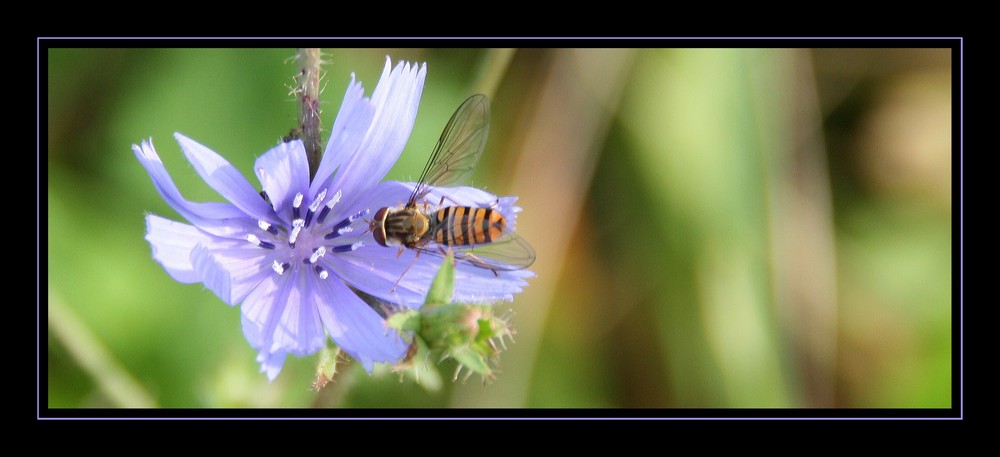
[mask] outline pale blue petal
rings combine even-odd
[[[288,276],[269,275],[245,298],[241,306],[244,332],[251,345],[257,349],[270,352],[273,334],[273,330],[277,324],[285,303],[283,296],[287,296],[290,282]]]
[[[244,300],[241,305],[241,311],[244,335],[254,349],[270,348],[270,340],[265,338],[264,329],[275,307],[273,305],[275,301],[278,288],[278,282],[272,274],[264,278],[258,285]]]
[[[258,192],[245,178],[242,174],[225,159],[210,149],[179,133],[175,133],[175,138],[179,142],[184,153],[199,175],[205,180],[208,185],[246,214],[256,219],[264,220],[273,223],[277,223],[273,209],[260,197]]]
[[[256,359],[260,364],[260,372],[265,373],[269,381],[273,381],[281,371],[286,357],[286,353],[282,351],[274,352],[260,351]]]
[[[311,282],[308,278],[312,276],[299,274],[296,270],[292,269],[280,276],[273,274],[266,276],[246,298],[241,307],[244,334],[251,346],[259,351],[258,359],[262,364],[262,371],[269,363],[268,372],[281,369],[274,366],[278,356],[283,363],[283,356],[289,353],[300,356],[311,354],[323,346],[325,336],[313,295]]]
[[[498,301],[512,301],[514,294],[523,292],[523,287],[527,285],[526,278],[534,277],[535,273],[527,269],[508,271],[498,271],[496,276],[492,271],[467,264],[460,263],[456,266],[455,277],[455,291],[453,297],[453,301],[461,303],[488,303]]]
[[[334,172],[348,156],[354,152],[361,143],[370,127],[375,113],[375,107],[368,99],[363,97],[364,91],[360,83],[355,82],[355,78],[352,73],[350,83],[346,92],[339,112],[331,130],[329,139],[319,166],[310,189],[310,194],[315,195],[328,184]],[[336,192],[335,189],[328,192]]]
[[[191,262],[195,270],[202,279],[205,287],[214,293],[224,302],[231,305],[234,303],[231,297],[231,292],[230,277],[227,271],[222,268],[216,260],[203,245],[200,244],[192,250],[191,257]]]
[[[153,258],[160,263],[170,276],[177,281],[183,283],[195,283],[201,281],[201,277],[194,269],[191,262],[191,255],[192,249],[199,244],[210,242],[209,236],[191,225],[173,221],[153,215],[146,215],[147,231],[145,239],[151,244]]]
[[[430,286],[444,258],[436,253],[422,252],[417,257],[417,251],[407,249],[397,258],[398,248],[380,246],[371,242],[365,247],[356,251],[338,254],[328,261],[328,268],[353,287],[381,299],[399,304],[408,308],[418,309],[422,306]],[[474,266],[466,263],[458,262],[456,266],[454,302],[487,303],[513,300],[513,294],[522,292],[527,283],[525,279],[535,276],[530,270],[499,271],[495,273],[491,270]]]
[[[201,245],[193,250],[191,260],[206,287],[226,303],[232,306],[240,302],[268,276],[273,274],[272,265],[275,251],[262,249],[245,241],[215,239],[213,243]]]
[[[490,207],[498,202],[498,197],[495,195],[484,190],[472,187],[457,186],[455,187],[437,187],[432,189],[426,197],[427,201],[435,205],[448,206],[459,206]],[[404,183],[408,188],[414,186],[414,183]]]
[[[397,258],[398,248],[379,246],[371,239],[365,247],[353,252],[341,253],[326,258],[326,265],[329,270],[353,287],[381,299],[399,304],[405,307],[417,309],[423,304],[430,284],[442,259],[438,256],[423,254],[414,262],[416,251],[404,249],[401,255]],[[402,274],[411,265],[410,270]]]
[[[231,302],[226,302],[232,305],[240,302],[266,278],[274,273],[271,267],[273,260],[273,252],[255,247],[246,247],[237,249],[221,250],[214,253],[222,268],[226,270],[230,279],[230,292]]]
[[[512,205],[518,197],[500,197],[478,188],[459,186],[461,187],[442,187],[434,188],[417,204],[424,205],[431,209],[447,206],[496,207],[506,217],[516,217],[521,208]],[[367,198],[356,204],[354,209],[368,208],[374,213],[379,208],[387,206],[393,207],[405,204],[412,193],[416,183],[409,182],[387,181],[378,184],[374,190],[368,194]]]
[[[426,64],[419,67],[401,62],[390,72],[390,62],[387,58],[385,69],[371,99],[376,109],[373,121],[361,144],[354,153],[342,163],[330,186],[331,189],[345,189],[343,204],[350,207],[365,195],[366,190],[371,188],[381,180],[396,161],[402,151],[411,132],[417,111],[426,73]],[[347,188],[361,191],[348,193]]]
[[[387,181],[380,183],[350,209],[352,211],[357,211],[363,209],[370,209],[370,214],[374,215],[381,207],[399,207],[407,203],[410,196],[413,190],[412,186],[396,181]]]
[[[516,225],[518,213],[523,209],[515,204],[519,197],[511,196],[507,196],[505,197],[501,197],[494,208],[499,211],[504,216],[508,223],[508,231],[516,231]]]
[[[154,186],[167,203],[182,216],[194,225],[203,230],[218,236],[231,236],[230,219],[237,219],[246,218],[245,213],[229,203],[202,203],[190,202],[184,199],[170,177],[152,145],[151,141],[144,141],[139,145],[133,145],[133,150],[137,158],[151,176]]]
[[[272,204],[275,212],[280,213],[290,206],[296,194],[301,193],[308,199],[309,175],[309,167],[303,143],[299,139],[288,142],[284,142],[274,147],[255,161],[254,172],[258,177]],[[303,205],[308,205],[310,201],[305,201]],[[257,195],[256,200],[262,200]]]
[[[299,356],[303,356],[314,353],[322,347],[324,343],[325,335],[313,292],[315,277],[310,271],[307,275],[302,272],[297,273],[293,271],[285,274],[292,274],[293,286],[288,289],[287,293],[277,296],[285,301],[281,314],[271,336],[271,351],[281,350]]]
[[[361,363],[367,371],[371,371],[375,362],[396,363],[405,355],[408,347],[397,332],[387,327],[385,321],[370,307],[340,281],[332,280],[317,280],[314,299],[326,331],[339,347],[345,351],[353,358]]]
[[[265,371],[265,364],[269,375],[272,371],[276,375],[280,368],[280,364],[275,365],[276,360],[284,361],[284,351],[271,351],[271,345],[274,326],[277,324],[277,319],[283,311],[280,307],[284,302],[279,300],[279,285],[288,281],[277,281],[273,275],[267,277],[246,297],[241,306],[241,316],[243,332],[245,337],[250,345],[259,352],[257,359],[262,365],[261,371]]]

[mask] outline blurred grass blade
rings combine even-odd
[[[718,49],[651,50],[642,55],[624,119],[637,146],[640,173],[652,198],[646,211],[655,230],[664,234],[665,252],[648,260],[646,275],[661,286],[657,291],[658,332],[673,389],[671,403],[680,406],[761,407],[786,407],[794,404],[783,368],[772,303],[765,182],[768,171],[763,146],[782,142],[781,131],[765,130],[761,120],[775,117],[774,111],[762,111],[758,98],[776,94],[757,95],[756,80],[780,77],[780,70],[761,64],[762,55],[773,51]],[[780,91],[781,83],[772,83]]]
[[[476,76],[474,80],[474,93],[482,93],[488,95],[491,99],[495,96],[496,92],[508,69],[516,51],[515,49],[505,48],[500,49],[489,49],[478,67]]]
[[[517,342],[504,353],[503,372],[490,387],[491,395],[484,397],[480,386],[459,385],[455,387],[451,407],[523,407],[527,405],[539,349],[550,306],[557,295],[555,279],[564,271],[573,238],[565,235],[575,231],[584,214],[584,199],[590,186],[597,161],[619,103],[635,51],[626,49],[560,49],[539,51],[525,57],[543,59],[535,66],[542,69],[539,81],[528,86],[513,86],[515,90],[529,90],[509,99],[496,98],[492,109],[515,111],[524,124],[506,138],[490,138],[492,148],[508,146],[505,171],[509,172],[504,190],[520,197],[517,204],[524,209],[518,219],[518,231],[538,249],[538,258],[531,268],[537,275],[512,306],[516,311]],[[509,100],[521,100],[514,105]]]
[[[153,398],[131,374],[115,360],[102,343],[68,307],[64,305],[56,292],[49,289],[48,316],[49,329],[74,359],[95,382],[108,400],[116,406],[128,408],[152,408],[157,406]]]
[[[809,50],[777,50],[754,55],[751,68],[759,70],[750,74],[756,111],[769,114],[759,117],[758,126],[767,196],[776,330],[786,343],[780,350],[787,378],[797,377],[795,397],[804,407],[835,407],[835,391],[838,319],[835,246],[829,173],[827,165],[822,122]]]

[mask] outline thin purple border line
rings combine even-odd
[[[40,212],[40,187],[36,192],[36,263],[39,267],[36,271],[36,286],[40,288]],[[960,214],[964,214],[964,200],[961,188],[964,184],[964,157],[962,153],[962,141],[964,137],[964,119],[960,117],[960,188],[959,192],[960,200]],[[41,37],[36,43],[36,109],[40,109],[40,43]],[[960,338],[964,335],[964,310],[961,305],[964,294],[964,272],[960,267],[960,326],[959,330]],[[962,82],[964,75],[964,42],[962,38],[958,38],[959,42],[960,62],[960,98],[964,97],[964,88]],[[36,177],[40,185],[40,145],[36,145]],[[964,240],[962,232],[962,217],[960,216],[959,226],[960,230],[960,251],[964,250]],[[40,370],[35,373],[38,382],[36,386],[36,398],[40,398]],[[964,347],[960,343],[960,360],[964,369]],[[40,325],[40,308],[36,308],[36,325]],[[36,340],[36,360],[40,360],[40,346]],[[959,388],[960,398],[960,405],[964,405],[964,391]],[[40,121],[36,117],[36,135],[40,135]],[[661,419],[665,420],[682,418],[644,418],[652,420]],[[40,304],[40,292],[35,294]],[[36,414],[40,416],[38,408],[41,406],[36,405]],[[779,418],[756,418],[760,419],[781,419]],[[584,420],[581,418],[570,418],[578,420]],[[712,419],[710,418],[692,418],[696,419]],[[958,418],[963,418],[963,412]],[[419,418],[425,420],[434,418]],[[758,37],[756,39],[770,39]],[[682,38],[667,38],[671,39],[684,39]],[[721,38],[707,38],[711,39],[723,39]],[[624,40],[629,38],[618,38]],[[964,408],[959,409],[964,412]],[[439,418],[445,420],[448,418]]]
[[[36,40],[36,142],[36,180],[37,184],[36,193],[36,315],[36,399],[41,400],[40,388],[41,384],[40,351],[41,332],[40,327],[41,292],[40,277],[41,262],[40,257],[40,247],[41,243],[40,234],[41,230],[40,225],[41,220],[40,213],[40,189],[41,185],[40,166],[40,116],[41,112],[40,105],[40,66],[41,52],[40,40]],[[36,417],[40,417],[41,409],[40,401],[36,401]]]
[[[960,285],[959,304],[959,311],[960,315],[959,326],[960,369],[959,374],[959,384],[964,386],[964,269],[962,265],[964,249],[963,229],[964,211],[964,93],[964,40],[959,38],[960,67],[959,72],[959,89],[960,93],[959,100],[960,105],[959,116],[959,129],[960,133],[959,146],[960,173],[959,200],[960,209],[959,214],[959,241],[960,245],[959,258]],[[959,388],[959,418],[964,420],[964,389]]]
[[[926,420],[959,420],[959,418],[938,417],[894,417],[890,416],[854,417],[809,417],[787,416],[761,417],[605,417],[598,416],[590,417],[557,416],[547,417],[516,416],[506,417],[478,416],[473,417],[453,416],[449,417],[439,416],[422,417],[416,416],[356,417],[347,416],[339,417],[273,417],[269,416],[249,417],[228,416],[208,417],[131,417],[127,416],[114,417],[41,417],[37,420],[106,420],[119,421],[123,419],[132,420],[154,420],[158,421],[171,420],[187,421],[196,420],[237,420],[241,421],[260,420],[275,420],[292,421],[315,420],[344,421],[384,421],[388,420],[417,421],[461,421],[465,420],[506,421],[611,421],[736,421],[743,420],[766,421],[810,420],[815,421],[847,420],[852,421],[864,420],[868,421],[889,420],[919,421]]]
[[[482,41],[487,40],[513,41],[520,40],[541,40],[545,41],[564,40],[591,41],[605,40],[618,41],[634,41],[646,39],[671,41],[676,40],[709,40],[713,41],[730,40],[745,40],[749,41],[762,40],[788,41],[795,40],[821,40],[854,41],[868,40],[879,41],[902,40],[957,40],[961,43],[964,37],[958,36],[867,36],[847,37],[825,36],[743,36],[721,37],[693,36],[647,36],[613,37],[563,36],[516,36],[496,37],[434,36],[411,36],[389,37],[349,36],[261,37],[250,36],[232,37],[141,37],[128,37],[50,36],[38,37],[36,41],[49,40],[113,41],[130,40],[154,41],[159,40],[205,40],[214,41],[237,40],[276,40],[274,41],[320,39],[337,41],[356,40],[389,41],[394,40],[439,40],[443,41],[472,40]]]
[[[812,40],[846,40],[850,41],[869,40],[883,41],[896,39],[911,40],[927,39],[958,40],[960,60],[959,73],[959,95],[961,106],[959,113],[959,215],[959,244],[960,248],[959,281],[959,330],[960,370],[964,370],[964,300],[964,272],[961,265],[964,249],[964,193],[964,115],[964,37],[745,37],[696,37],[601,37],[600,40],[619,40],[623,41],[647,39],[671,41],[676,40],[773,40],[786,41],[799,39]],[[216,420],[220,419],[241,420],[274,419],[295,420],[308,419],[331,420],[382,420],[386,419],[417,420],[547,420],[555,419],[570,420],[602,419],[607,420],[780,420],[793,419],[816,420],[916,420],[937,418],[901,417],[805,417],[787,416],[765,417],[631,417],[597,417],[593,418],[567,417],[544,418],[538,417],[367,417],[363,418],[351,417],[276,418],[272,417],[204,417],[200,418],[142,417],[41,417],[40,401],[36,405],[36,420],[118,419],[125,418],[142,420],[146,419],[161,420]],[[360,40],[405,40],[409,39],[450,41],[457,40],[590,40],[594,37],[347,37],[307,37],[303,38],[285,37],[276,38],[270,37],[181,37],[36,37],[36,139],[40,139],[40,81],[41,41],[58,39],[106,41],[129,40],[144,40],[153,41],[167,39],[192,40],[250,40],[255,39],[288,40],[299,39]],[[36,144],[36,253],[36,336],[36,399],[40,400],[41,373],[40,364],[40,311],[41,307],[40,260],[41,229],[40,224],[40,190],[41,182],[40,165],[41,145],[39,140]],[[959,387],[959,416],[955,418],[944,417],[939,419],[964,419],[964,390]],[[959,372],[960,386],[964,380],[964,373]]]

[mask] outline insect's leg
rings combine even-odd
[[[394,284],[393,288],[390,291],[390,293],[394,293],[398,285],[402,278],[408,271],[416,262],[419,257],[420,250],[415,251],[415,256],[413,260],[401,274],[400,276]],[[403,252],[401,247],[400,254]]]
[[[451,247],[445,248],[445,246],[440,245],[439,244],[438,249],[440,253],[443,258],[447,258],[449,254],[453,254]],[[458,257],[453,255],[452,260],[453,258],[453,265],[455,259],[458,259]]]
[[[497,271],[484,261],[479,258],[472,253],[466,252],[464,254],[464,258],[469,259],[469,262],[476,266],[481,268],[488,269],[493,272],[495,276],[499,276]]]
[[[439,202],[438,207],[443,206],[443,205],[446,199],[447,200],[454,204],[456,206],[467,206],[460,203],[456,201],[447,195],[442,195],[442,196]]]

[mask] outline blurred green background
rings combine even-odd
[[[472,184],[499,194],[520,196],[519,233],[534,245],[538,256],[530,286],[509,305],[517,332],[494,382],[449,382],[456,365],[442,362],[443,388],[435,393],[384,369],[369,376],[352,363],[321,393],[310,392],[317,357],[289,358],[276,381],[267,382],[241,332],[239,309],[227,306],[200,285],[176,284],[151,257],[142,216],[148,212],[180,220],[158,195],[130,147],[149,137],[188,200],[221,201],[185,161],[171,133],[179,131],[224,155],[256,185],[250,166],[296,124],[293,49],[50,49],[48,53],[47,133],[48,299],[47,391],[49,407],[610,407],[900,407],[945,408],[952,407],[952,57],[950,49],[326,49],[323,127],[331,126],[352,71],[371,94],[386,59],[428,62],[427,80],[413,134],[389,179],[415,179],[452,111],[472,92],[486,92],[492,99],[492,134]]]

